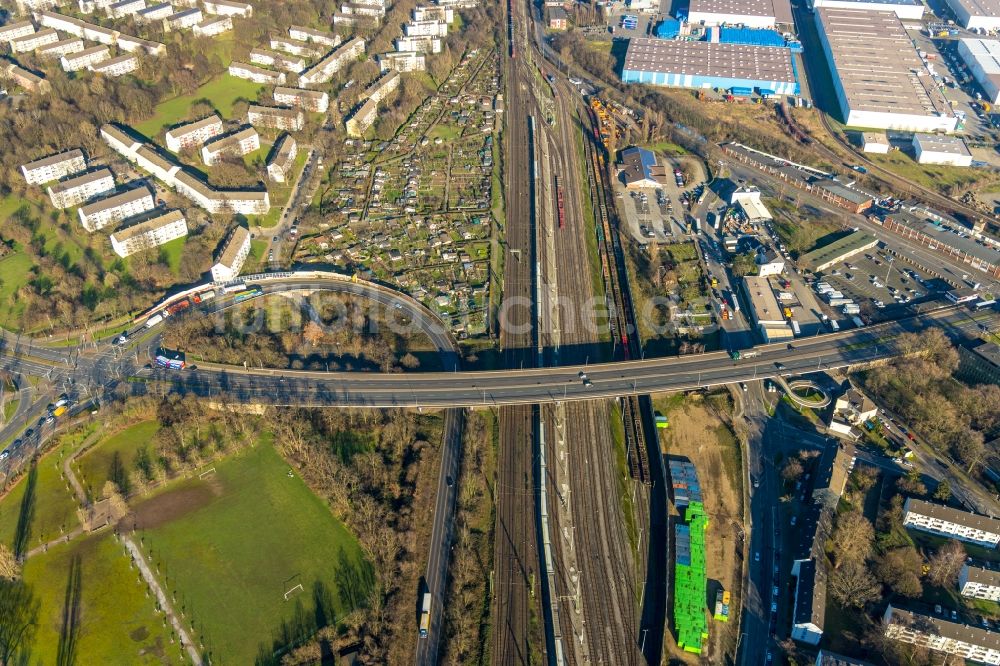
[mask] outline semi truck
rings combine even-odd
[[[425,592],[423,596],[419,627],[419,634],[420,638],[425,638],[428,636],[430,625],[430,615],[432,599],[432,596],[430,592]]]

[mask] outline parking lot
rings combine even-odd
[[[889,255],[885,251],[872,249],[826,270],[821,274],[822,280],[848,298],[853,298],[864,314],[876,320],[897,315],[899,309],[947,290],[949,286],[942,281],[934,278],[922,270]],[[828,307],[831,316],[840,314],[840,308]]]
[[[631,236],[641,243],[656,242],[673,242],[691,233],[686,202],[690,201],[693,209],[700,194],[704,192],[703,206],[712,203],[715,196],[709,189],[704,187],[704,173],[700,162],[679,158],[665,159],[665,165],[670,173],[666,183],[657,188],[648,188],[628,190],[617,180],[615,188],[619,211],[625,218],[627,228]],[[683,185],[678,185],[673,174],[675,168],[683,172]],[[701,219],[702,229],[705,230],[705,220]]]

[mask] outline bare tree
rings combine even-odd
[[[835,554],[835,564],[837,568],[848,563],[863,563],[870,554],[874,537],[874,528],[870,521],[858,511],[850,511],[839,516],[833,535],[833,540],[836,545]]]
[[[13,552],[4,544],[0,544],[0,579],[17,580],[20,576],[21,572],[21,568]]]
[[[864,562],[852,560],[832,572],[829,578],[828,589],[833,599],[841,606],[847,608],[862,608],[866,605],[881,598],[882,594],[882,586],[869,571]]]
[[[932,584],[943,587],[949,587],[955,584],[961,569],[966,560],[967,555],[964,546],[956,540],[949,540],[946,544],[939,548],[929,561],[929,568],[928,579]]]

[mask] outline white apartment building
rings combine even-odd
[[[440,53],[442,49],[442,41],[439,37],[423,36],[415,36],[411,37],[400,37],[395,40],[396,50],[400,52],[412,51],[435,54]]]
[[[396,52],[389,52],[377,55],[376,59],[381,71],[409,72],[426,70],[426,57],[423,53],[419,53],[415,51],[398,51]]]
[[[136,13],[136,18],[143,22],[151,22],[164,19],[176,13],[173,5],[168,2],[163,2],[151,5],[141,10]]]
[[[153,41],[125,35],[119,35],[116,43],[119,50],[132,53],[132,52],[143,51],[150,55],[163,55],[166,51],[166,46],[161,43]]]
[[[78,19],[70,17],[51,11],[42,11],[35,14],[39,25],[43,27],[65,32],[78,37],[84,38],[84,26],[89,25]]]
[[[45,157],[23,165],[20,168],[25,179],[28,184],[41,184],[57,180],[70,174],[82,171],[86,168],[86,160],[82,151],[78,148]]]
[[[270,180],[277,183],[284,183],[288,178],[297,155],[297,144],[294,138],[288,134],[284,134],[274,148],[272,157],[267,165],[267,173]]]
[[[76,53],[67,54],[61,57],[60,61],[63,69],[68,72],[77,71],[88,68],[94,65],[110,58],[110,52],[107,46],[100,45],[85,49]]]
[[[250,53],[250,59],[252,63],[273,66],[294,73],[298,73],[305,69],[305,60],[300,57],[295,57],[261,48],[253,48]]]
[[[175,127],[166,132],[165,138],[167,148],[174,153],[180,152],[183,148],[200,146],[210,139],[223,133],[224,127],[222,120],[218,115],[211,115],[193,122]]]
[[[889,604],[883,617],[883,623],[886,628],[886,636],[902,642],[923,646],[931,650],[959,656],[969,660],[994,665],[1000,665],[1000,633],[988,631],[975,626],[957,623],[931,616],[918,614],[895,608]]]
[[[204,5],[205,11],[210,14],[228,16],[251,17],[253,12],[253,8],[250,4],[241,2],[236,2],[229,0],[205,0]]]
[[[278,72],[253,65],[245,63],[233,61],[229,66],[228,70],[229,74],[235,77],[244,79],[263,84],[274,84],[281,85],[286,82],[286,76],[284,72]]]
[[[213,16],[206,19],[192,28],[193,33],[197,36],[204,37],[208,37],[213,36],[227,32],[233,29],[233,24],[231,16]]]
[[[77,4],[81,13],[87,14],[91,14],[100,9],[106,11],[109,6],[113,4],[114,0],[78,0]]]
[[[155,150],[153,146],[140,141],[118,127],[106,123],[101,129],[101,136],[113,149],[154,176],[166,185],[174,189],[180,194],[187,197],[210,213],[221,213],[225,212],[249,215],[262,215],[268,212],[270,205],[268,193],[260,190],[238,191],[216,190],[200,180],[194,173],[186,170]]]
[[[118,31],[87,23],[83,24],[83,38],[88,40],[97,42],[109,46],[115,45],[120,35]]]
[[[36,32],[34,24],[31,21],[25,20],[0,27],[0,42],[9,42],[17,38],[33,34]]]
[[[478,0],[436,0],[435,4],[444,7],[448,7],[456,9],[471,8],[478,6]]]
[[[112,173],[108,168],[104,167],[95,171],[76,175],[48,187],[47,192],[53,206],[58,209],[63,209],[80,204],[95,197],[110,193],[115,191],[115,181]]]
[[[58,33],[53,29],[49,28],[37,32],[12,39],[9,43],[12,53],[25,53],[59,41]]]
[[[385,15],[386,11],[384,6],[363,4],[354,2],[350,2],[341,5],[341,13],[350,16],[361,16],[376,19],[382,19]]]
[[[1000,539],[1000,520],[917,499],[911,497],[907,499],[904,505],[904,526],[988,547],[996,547]]]
[[[307,111],[314,112],[324,113],[328,110],[329,104],[329,97],[328,93],[297,88],[276,87],[273,92],[274,101],[279,104],[292,107],[299,107]]]
[[[960,594],[965,597],[981,599],[1000,603],[1000,572],[965,563],[962,568],[959,575],[958,584]]]
[[[443,37],[447,36],[448,28],[448,24],[444,22],[435,20],[430,20],[426,21],[412,21],[404,25],[404,35],[408,37],[421,36]]]
[[[202,11],[196,7],[190,9],[186,9],[171,15],[163,20],[163,28],[166,33],[172,30],[181,30],[190,28],[202,22],[204,18]]]
[[[416,6],[412,12],[412,17],[414,21],[429,21],[431,20],[442,21],[449,24],[454,22],[454,9],[448,7],[436,6]]]
[[[135,71],[138,67],[138,58],[130,54],[125,54],[102,61],[90,67],[91,71],[107,76],[116,77]]]
[[[202,161],[210,167],[226,156],[243,156],[260,149],[260,141],[258,132],[252,127],[245,127],[233,132],[216,137],[207,142],[201,149]]]
[[[359,17],[338,12],[335,12],[333,18],[333,22],[334,26],[353,26],[357,24]]]
[[[301,110],[297,109],[251,105],[248,108],[248,123],[256,127],[279,129],[290,131],[300,131],[304,126],[304,116]]]
[[[109,6],[107,10],[108,15],[113,18],[122,18],[129,15],[135,14],[146,7],[145,0],[121,0]]]
[[[307,86],[329,82],[333,75],[347,64],[363,55],[365,51],[365,41],[360,38],[354,38],[336,48],[320,61],[300,75],[300,85]]]
[[[153,194],[149,189],[145,186],[110,196],[86,205],[78,209],[81,225],[89,232],[93,232],[111,224],[119,222],[127,218],[152,210],[155,206]]]
[[[289,29],[289,37],[295,40],[307,42],[311,42],[331,47],[339,46],[342,40],[339,35],[332,33],[299,26],[291,26]]]
[[[307,42],[297,40],[289,38],[275,37],[271,37],[269,44],[271,49],[298,56],[309,58],[320,57],[324,52],[317,47],[312,46]]]
[[[249,253],[250,247],[250,233],[245,227],[237,226],[224,242],[218,260],[211,268],[212,279],[216,282],[228,282],[238,276]]]
[[[360,138],[374,122],[377,116],[378,105],[373,100],[369,99],[360,107],[345,121],[345,125],[347,133],[350,137]]]
[[[85,49],[83,40],[77,37],[71,37],[43,46],[36,50],[36,54],[40,57],[51,58],[57,58],[66,55],[80,52]]]
[[[397,89],[401,81],[401,78],[398,72],[386,72],[367,87],[361,98],[362,99],[370,100],[377,104],[381,103],[392,92]]]
[[[128,225],[109,235],[113,251],[121,257],[127,257],[142,250],[162,245],[176,239],[187,235],[188,231],[186,220],[180,211],[174,210],[147,220]]]

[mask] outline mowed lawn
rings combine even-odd
[[[34,479],[33,498],[27,537],[24,545],[26,550],[57,538],[65,531],[70,531],[78,525],[76,510],[78,505],[66,483],[61,477],[63,457],[71,452],[79,443],[78,439],[67,435],[53,451],[38,461]],[[30,475],[27,471],[0,502],[0,542],[13,548],[26,492],[31,480]]]
[[[130,568],[130,560],[121,543],[115,540],[110,532],[102,532],[53,547],[47,552],[28,559],[23,566],[23,579],[39,602],[39,616],[31,654],[31,664],[142,664],[183,663],[179,643],[170,644],[170,628],[164,627],[162,615],[157,615],[153,596],[147,596],[148,588],[135,569]],[[77,608],[76,622],[66,622],[64,611],[70,608]],[[60,661],[59,656],[61,647],[76,658]]]
[[[123,430],[92,447],[75,461],[75,470],[79,480],[91,497],[99,497],[102,487],[108,479],[114,454],[118,453],[123,466],[128,473],[133,470],[136,451],[143,446],[147,447],[151,456],[155,455],[149,443],[160,427],[157,421],[151,420],[138,423]]]
[[[235,103],[242,98],[254,102],[257,98],[263,85],[235,77],[227,73],[222,73],[201,86],[193,94],[180,96],[163,102],[156,107],[154,115],[149,119],[135,125],[135,130],[153,139],[165,127],[174,125],[185,120],[190,109],[194,102],[205,99],[221,114],[224,120],[229,120]]]
[[[205,637],[205,644],[216,664],[252,664],[262,644],[269,648],[281,623],[293,617],[297,598],[310,611],[314,584],[321,581],[330,591],[336,613],[341,616],[366,596],[370,583],[370,569],[355,538],[298,476],[293,474],[265,436],[255,447],[214,465],[216,473],[179,482],[134,507],[138,532],[166,577],[167,588],[176,590],[192,620]],[[283,593],[300,583],[303,589],[286,600]]]

